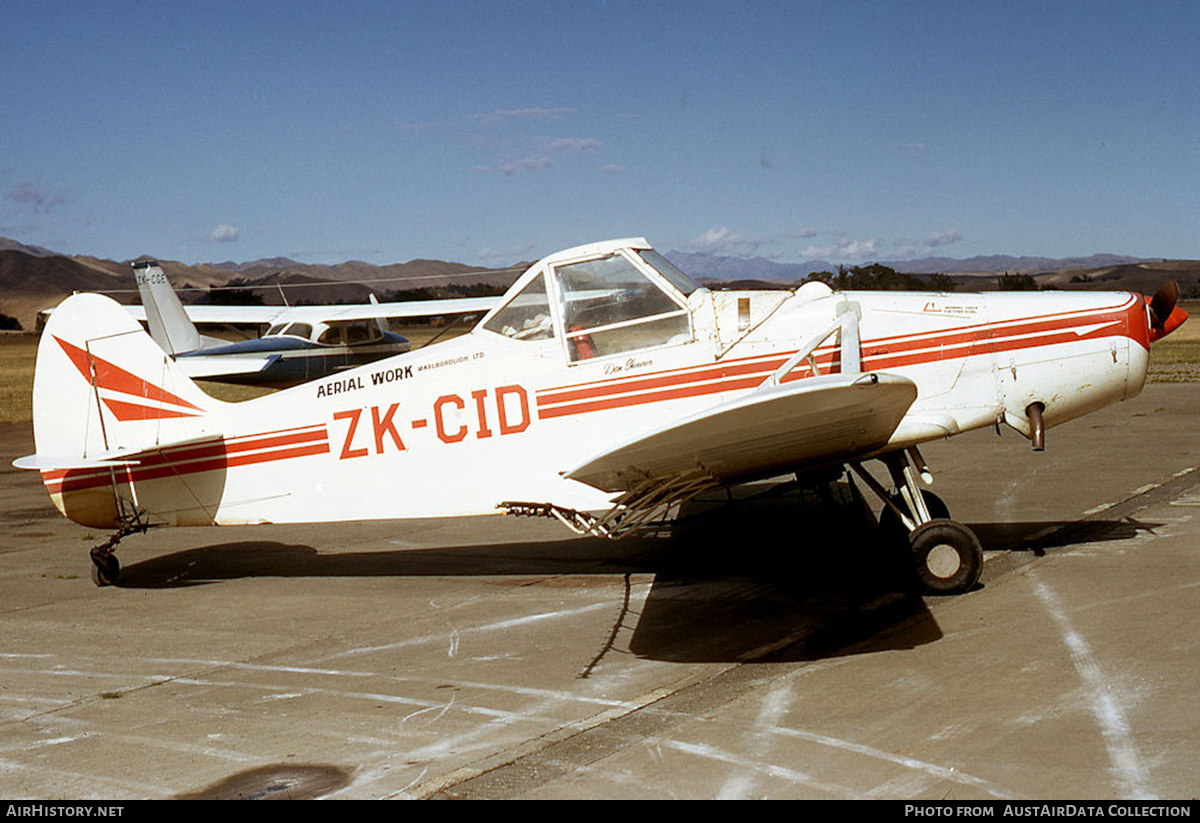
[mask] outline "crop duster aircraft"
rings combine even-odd
[[[173,356],[183,373],[194,379],[280,387],[294,385],[408,351],[409,340],[389,330],[386,318],[431,316],[486,312],[498,302],[498,298],[484,297],[380,304],[372,295],[370,304],[287,307],[253,306],[193,306],[189,316],[157,261],[147,260],[132,264],[142,304],[142,311],[128,307],[135,317],[146,320],[152,339]],[[261,338],[230,342],[200,335],[194,321],[269,325]]]
[[[618,537],[660,524],[684,502],[707,489],[794,473],[849,467],[884,504],[882,520],[927,593],[959,593],[976,585],[983,563],[980,542],[919,481],[928,479],[919,444],[1003,422],[1042,446],[1046,429],[1140,393],[1146,375],[1150,343],[1187,319],[1169,286],[1151,300],[1130,292],[945,294],[894,292],[836,292],[816,281],[789,291],[715,292],[700,286],[638,238],[584,245],[546,257],[528,270],[471,332],[437,346],[416,350],[249,401],[230,404],[209,397],[110,299],[90,293],[70,297],[55,310],[39,345],[33,396],[36,454],[14,462],[38,471],[61,513],[87,526],[116,530],[106,544],[92,549],[93,577],[100,585],[115,581],[120,568],[112,549],[123,535],[155,525],[264,524],[512,513],[554,517],[580,533]],[[882,460],[894,489],[885,488],[863,467],[868,459]]]

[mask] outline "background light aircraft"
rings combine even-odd
[[[92,550],[94,580],[104,585],[120,572],[112,549],[122,536],[155,524],[198,525],[280,523],[513,513],[554,517],[579,532],[616,537],[657,525],[702,490],[793,473],[851,473],[883,501],[882,532],[908,558],[924,591],[955,594],[975,586],[983,564],[979,539],[920,484],[930,478],[918,444],[980,427],[1007,424],[1042,447],[1046,429],[1141,392],[1152,342],[1186,319],[1169,287],[1150,300],[1129,292],[945,294],[894,292],[836,292],[817,282],[789,291],[713,292],[698,285],[638,238],[582,246],[549,256],[531,267],[471,332],[439,346],[416,350],[244,403],[224,404],[203,393],[118,305],[96,294],[73,295],[55,311],[39,346],[33,398],[36,453],[15,465],[39,470],[57,508],[78,523],[117,530],[107,543]],[[881,460],[893,488],[884,487],[863,464]]]
[[[194,306],[186,311],[162,269],[155,261],[141,261],[132,264],[145,315],[133,311],[134,316],[147,321],[150,335],[189,377],[220,382],[276,386],[291,386],[410,350],[409,340],[387,328],[387,317],[416,317],[485,312],[498,302],[498,298],[485,297],[380,304],[371,295],[371,304],[289,307],[247,306]],[[270,325],[262,338],[231,342],[200,335],[194,321]]]

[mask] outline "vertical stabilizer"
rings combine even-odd
[[[163,473],[163,450],[178,444],[204,442],[220,446],[220,432],[213,414],[225,405],[204,393],[146,333],[124,308],[105,296],[84,293],[71,296],[54,310],[39,343],[33,389],[34,436],[37,454],[13,462],[17,467],[39,470],[56,506],[69,518],[89,526],[116,527],[137,512],[165,512],[164,519],[185,522],[209,522],[220,493],[212,492],[199,500],[195,483],[134,488],[133,473],[140,470],[146,483]]]
[[[376,317],[375,320],[378,328],[381,334],[386,335],[391,331],[388,321],[385,317]],[[374,306],[378,306],[379,302],[373,292],[369,294],[370,303]]]
[[[123,307],[106,297],[87,293],[72,296],[56,308],[42,335],[38,350],[33,392],[34,436],[39,455],[70,460],[87,460],[117,452],[137,452],[166,443],[198,437],[209,432],[209,413],[224,404],[203,393],[149,337]]]
[[[175,355],[200,349],[203,344],[199,332],[187,315],[182,304],[159,264],[151,260],[133,263],[135,277],[144,308],[151,337],[168,354]]]

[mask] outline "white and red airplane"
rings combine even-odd
[[[546,257],[530,268],[469,334],[244,403],[219,402],[201,391],[118,304],[97,294],[74,295],[56,309],[39,345],[33,396],[36,454],[14,462],[39,471],[60,512],[84,525],[117,530],[107,543],[92,550],[94,581],[110,584],[120,571],[112,549],[123,535],[154,525],[263,524],[515,513],[554,516],[578,532],[617,537],[660,523],[699,492],[740,482],[849,467],[884,503],[885,530],[905,535],[920,585],[930,593],[958,593],[977,584],[983,562],[979,540],[918,483],[926,471],[918,444],[1004,422],[1041,446],[1045,429],[1141,392],[1152,343],[1187,319],[1168,287],[1152,300],[1128,292],[944,294],[897,292],[836,292],[816,281],[790,291],[717,292],[704,289],[637,238],[581,246]],[[861,464],[878,457],[896,488],[888,491]]]

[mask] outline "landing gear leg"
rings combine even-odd
[[[943,595],[964,593],[975,586],[981,575],[983,564],[982,548],[976,535],[964,525],[951,519],[946,504],[935,495],[918,487],[917,475],[927,476],[928,470],[918,451],[913,447],[905,451],[888,453],[880,458],[888,470],[896,490],[890,494],[857,462],[849,465],[885,505],[880,517],[880,537],[892,545],[901,545],[910,559],[916,582],[923,593]]]

